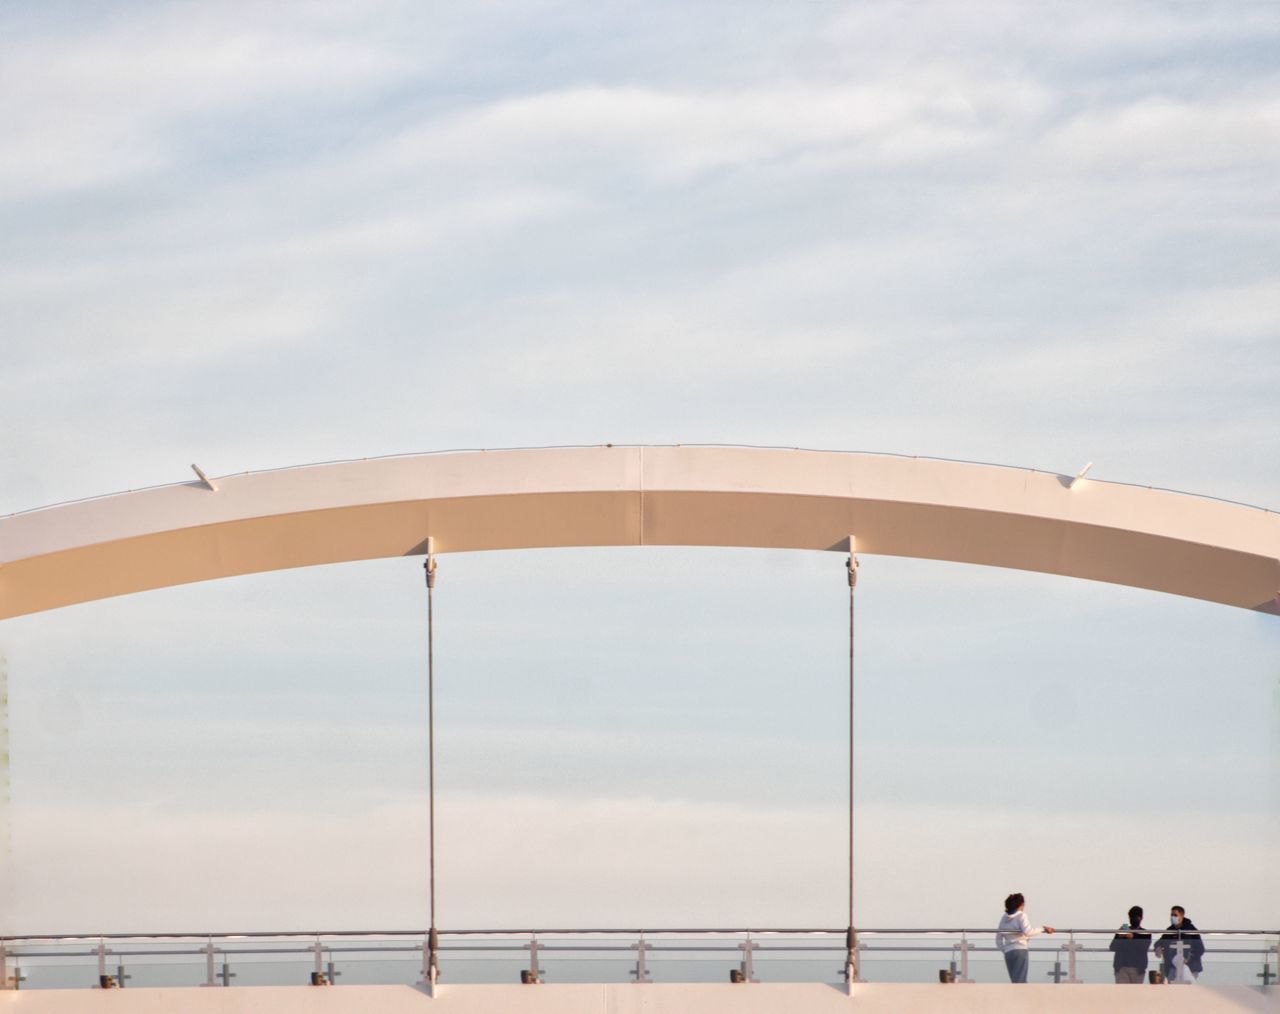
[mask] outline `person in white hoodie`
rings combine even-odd
[[[1020,892],[1008,896],[1005,901],[1005,913],[999,922],[996,943],[1004,956],[1011,983],[1027,983],[1029,958],[1028,943],[1029,938],[1042,932],[1051,934],[1055,932],[1052,926],[1033,927],[1025,913],[1025,898]]]

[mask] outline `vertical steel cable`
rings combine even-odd
[[[428,621],[428,693],[429,803],[429,866],[430,926],[428,944],[430,952],[430,966],[432,970],[437,969],[438,937],[436,928],[434,782],[434,662],[433,639],[433,594],[436,572],[436,561],[429,547],[424,567],[427,590]]]
[[[848,927],[846,943],[848,952],[848,961],[851,971],[856,971],[856,936],[854,928],[854,658],[855,636],[855,592],[857,577],[857,561],[853,551],[855,543],[850,537],[850,553],[847,562],[849,593],[849,727],[848,750]]]
[[[852,580],[850,584],[849,663],[849,786],[848,831],[849,871],[849,925],[853,926],[854,834],[854,637],[855,615],[855,589]]]

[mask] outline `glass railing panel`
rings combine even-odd
[[[827,957],[812,955],[781,955],[771,951],[757,952],[753,959],[753,977],[755,981],[765,983],[798,983],[819,982],[834,985],[843,983],[843,969],[844,951],[832,951]]]
[[[336,973],[334,980],[335,986],[358,985],[408,985],[417,983],[421,978],[421,957],[407,959],[403,958],[347,957],[337,954],[331,970]],[[450,976],[440,980],[444,982],[464,981]],[[326,963],[326,975],[331,971]]]
[[[66,989],[87,988],[98,984],[97,964],[67,962],[54,959],[28,959],[19,963],[18,968],[23,978],[18,987],[23,990],[34,989]]]
[[[614,957],[568,956],[554,951],[554,956],[550,955],[542,959],[539,963],[544,972],[542,979],[549,983],[622,983],[634,981],[634,976],[630,974],[635,968],[634,957]],[[520,981],[518,975],[514,981]]]
[[[123,970],[123,988],[188,987],[202,986],[206,980],[206,967],[203,961],[168,959],[153,957],[140,957],[123,965],[107,965],[106,973],[119,987],[121,983],[121,970]],[[95,982],[97,977],[95,965],[93,978]]]

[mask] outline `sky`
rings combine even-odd
[[[1005,463],[1202,493],[1280,510],[1280,67],[1280,9],[1271,3],[552,3],[374,3],[7,3],[0,22],[0,513],[189,478],[351,457],[463,447],[706,441],[871,450]],[[838,553],[648,548],[465,554],[442,559],[437,594],[438,902],[441,927],[845,925],[846,585]],[[262,575],[128,596],[0,623],[11,754],[0,788],[0,933],[423,927],[427,923],[425,630],[420,561],[388,560]],[[1243,610],[1088,582],[919,560],[864,557],[859,587],[856,910],[861,926],[991,925],[1009,891],[1024,891],[1032,919],[1081,928],[1118,925],[1129,906],[1183,904],[1201,927],[1274,929],[1280,898],[1280,621]]]

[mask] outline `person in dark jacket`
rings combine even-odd
[[[1179,943],[1183,944],[1184,961],[1186,969],[1191,973],[1191,981],[1195,981],[1203,970],[1202,957],[1205,952],[1204,944],[1193,922],[1186,917],[1185,908],[1176,905],[1171,908],[1171,921],[1168,929],[1155,944],[1155,951],[1162,957],[1162,969],[1166,983],[1177,982]]]
[[[1148,966],[1148,953],[1151,943],[1151,934],[1142,931],[1143,908],[1134,905],[1128,912],[1128,922],[1121,927],[1110,944],[1110,950],[1114,952],[1113,965],[1116,984],[1141,984]]]

